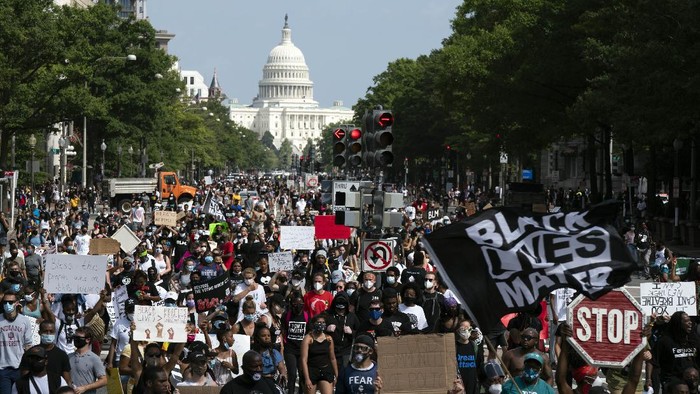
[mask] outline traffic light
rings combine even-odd
[[[347,146],[346,148],[347,152],[347,162],[350,167],[359,167],[362,163],[362,152],[363,148],[362,139],[363,134],[361,129],[356,127],[349,128],[346,136]]]
[[[366,114],[364,118],[365,127],[364,140],[366,148],[365,163],[369,166],[387,167],[393,164],[394,158],[392,150],[392,145],[394,140],[392,128],[394,120],[393,114],[390,110],[376,109],[370,114]]]
[[[300,160],[299,164],[300,170],[300,172],[306,172],[306,169],[307,161],[305,157],[306,156],[300,156],[299,160]]]
[[[345,165],[347,160],[347,145],[346,140],[347,132],[346,128],[342,127],[337,127],[333,132],[333,166],[341,167]]]

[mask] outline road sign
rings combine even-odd
[[[504,152],[501,152],[500,155],[500,164],[507,164],[508,162],[508,154]]]
[[[628,364],[646,345],[646,339],[641,337],[641,332],[644,324],[641,306],[624,288],[616,289],[593,301],[582,295],[578,296],[567,308],[567,319],[574,335],[567,340],[577,350],[586,362],[592,365],[603,367],[622,368]]]
[[[360,182],[342,181],[333,181],[332,198],[333,211],[342,211],[346,210],[346,205],[337,205],[336,198],[336,192],[345,192],[350,191],[355,192],[359,191],[360,186]]]
[[[314,188],[318,186],[318,176],[316,175],[307,174],[306,179],[306,186],[310,188]]]
[[[362,253],[363,259],[362,270],[373,271],[384,271],[392,265],[393,265],[393,252],[395,244],[395,240],[377,240],[365,239],[362,243]]]

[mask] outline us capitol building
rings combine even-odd
[[[300,153],[310,139],[320,139],[323,128],[332,123],[351,120],[354,114],[352,110],[343,106],[342,102],[336,101],[331,108],[320,108],[318,102],[313,99],[313,83],[309,78],[309,70],[302,51],[293,44],[287,16],[285,16],[285,22],[282,32],[282,41],[270,51],[267,62],[263,68],[263,77],[259,82],[259,92],[250,105],[242,105],[232,98],[230,105],[230,119],[242,126],[254,131],[261,137],[268,130],[274,138],[274,145],[279,148],[283,140],[287,139],[291,142],[295,153]]]

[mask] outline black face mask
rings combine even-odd
[[[78,337],[74,337],[73,339],[73,343],[77,350],[83,347],[87,344],[87,342],[86,338]]]
[[[36,373],[40,373],[45,369],[46,365],[46,361],[44,360],[35,360],[30,363],[30,368],[31,372]]]
[[[404,302],[405,304],[410,306],[415,305],[416,301],[416,298],[414,297],[404,297]]]

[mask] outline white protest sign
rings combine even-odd
[[[29,316],[24,315],[29,319],[30,323],[30,330],[32,333],[32,345],[39,345],[40,343],[39,325],[36,318]]]
[[[280,226],[281,233],[280,236],[280,249],[290,249],[311,250],[315,249],[315,228],[312,226]]]
[[[246,335],[238,334],[233,335],[234,340],[233,349],[240,364],[241,362],[242,364],[243,356],[246,352],[250,350],[250,337]],[[234,375],[234,377],[240,376],[243,373],[242,368],[239,368],[239,373]]]
[[[99,294],[105,285],[108,256],[104,255],[91,256],[87,255],[72,255],[54,254],[46,256],[45,267],[45,276],[44,287],[48,293],[75,294]]]
[[[644,315],[649,316],[653,313],[660,315],[670,315],[677,311],[681,311],[685,312],[690,316],[697,316],[697,303],[694,282],[670,282],[664,283],[646,282],[640,284],[640,302]]]
[[[187,339],[186,325],[188,317],[188,313],[187,308],[156,306],[150,306],[136,305],[134,313],[134,321],[136,328],[133,334],[133,339],[139,341],[149,341],[177,343],[185,343]]]
[[[116,240],[120,242],[121,249],[127,254],[131,252],[139,245],[140,239],[131,231],[127,225],[123,225],[113,234],[111,238]]]
[[[211,176],[206,176],[204,177],[205,185],[209,185],[213,184],[213,180]]]
[[[125,309],[125,302],[128,298],[128,295],[126,285],[122,285],[114,290],[112,299],[112,303],[114,307],[115,311],[115,322],[117,318],[126,317]]]
[[[286,251],[288,252],[272,253],[268,254],[269,272],[289,271],[293,270],[293,257],[291,251]]]

